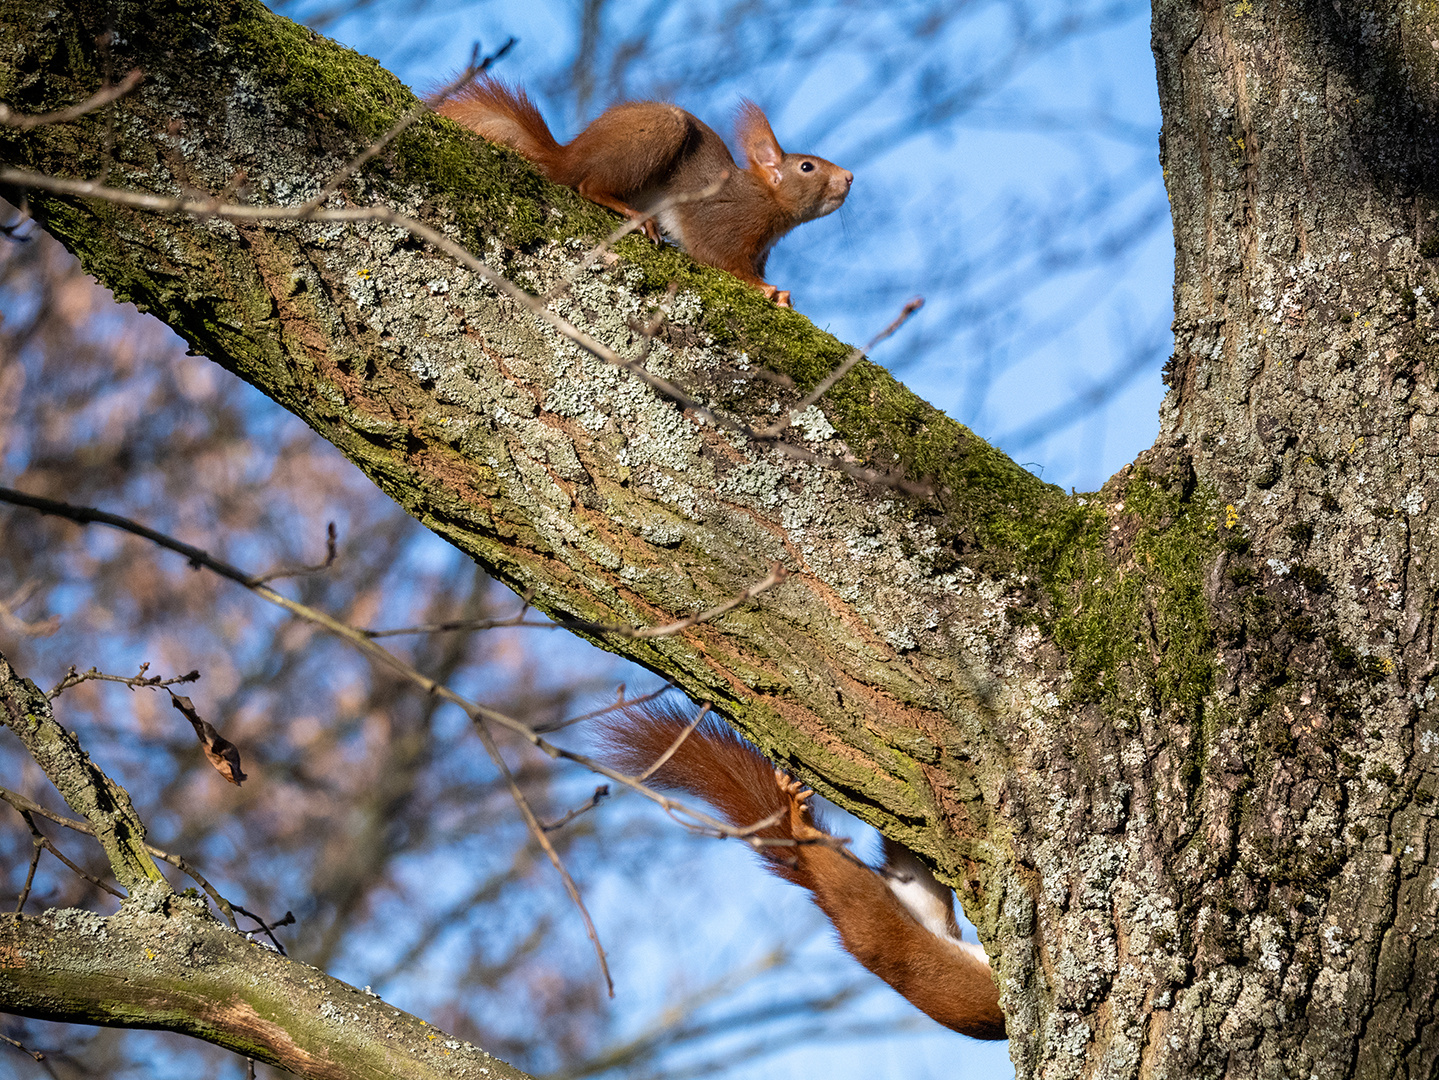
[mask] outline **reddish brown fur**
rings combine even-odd
[[[530,159],[551,181],[572,187],[586,198],[628,216],[648,218],[657,211],[663,225],[696,260],[724,269],[787,307],[789,296],[762,280],[768,254],[774,243],[796,225],[834,211],[845,200],[853,175],[814,155],[784,154],[762,112],[750,101],[742,105],[737,129],[749,164],[741,170],[718,134],[687,111],[662,102],[631,102],[612,105],[568,144],[559,144],[524,91],[487,78],[469,86],[438,106],[438,111],[490,139],[508,145]],[[719,190],[706,197],[660,209],[664,199],[703,192],[718,183]],[[645,230],[657,240],[659,233],[651,220]]]
[[[914,919],[877,872],[832,845],[815,843],[764,849],[766,864],[775,873],[811,891],[817,904],[832,921],[846,950],[930,1017],[952,1029],[979,1039],[1005,1039],[1004,1016],[998,1005],[998,992],[987,963],[929,932]],[[811,792],[779,772],[755,750],[717,720],[706,718],[649,781],[657,786],[686,792],[708,801],[731,825],[746,827],[781,811],[781,822],[758,832],[757,836],[810,841],[829,836],[807,805]],[[626,772],[641,774],[672,745],[690,721],[681,711],[664,706],[646,705],[627,710],[603,729],[607,760]]]

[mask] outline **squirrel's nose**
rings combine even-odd
[[[853,173],[845,169],[842,173],[847,188],[852,184],[853,178]]]

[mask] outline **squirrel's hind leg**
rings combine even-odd
[[[615,211],[628,218],[645,218],[641,229],[645,235],[657,243],[661,240],[656,224],[652,216],[647,215],[631,206],[603,186],[586,179],[578,184],[576,189],[579,194],[588,200]]]

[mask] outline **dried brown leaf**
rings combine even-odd
[[[202,746],[206,757],[221,776],[229,782],[238,786],[247,778],[241,767],[240,757],[237,748],[220,734],[214,726],[200,716],[190,699],[171,692],[172,705],[190,721]]]

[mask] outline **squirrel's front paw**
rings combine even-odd
[[[791,832],[797,840],[814,840],[827,835],[813,823],[810,801],[814,797],[814,792],[797,779],[776,768],[775,777],[777,785],[790,801],[790,818]]]

